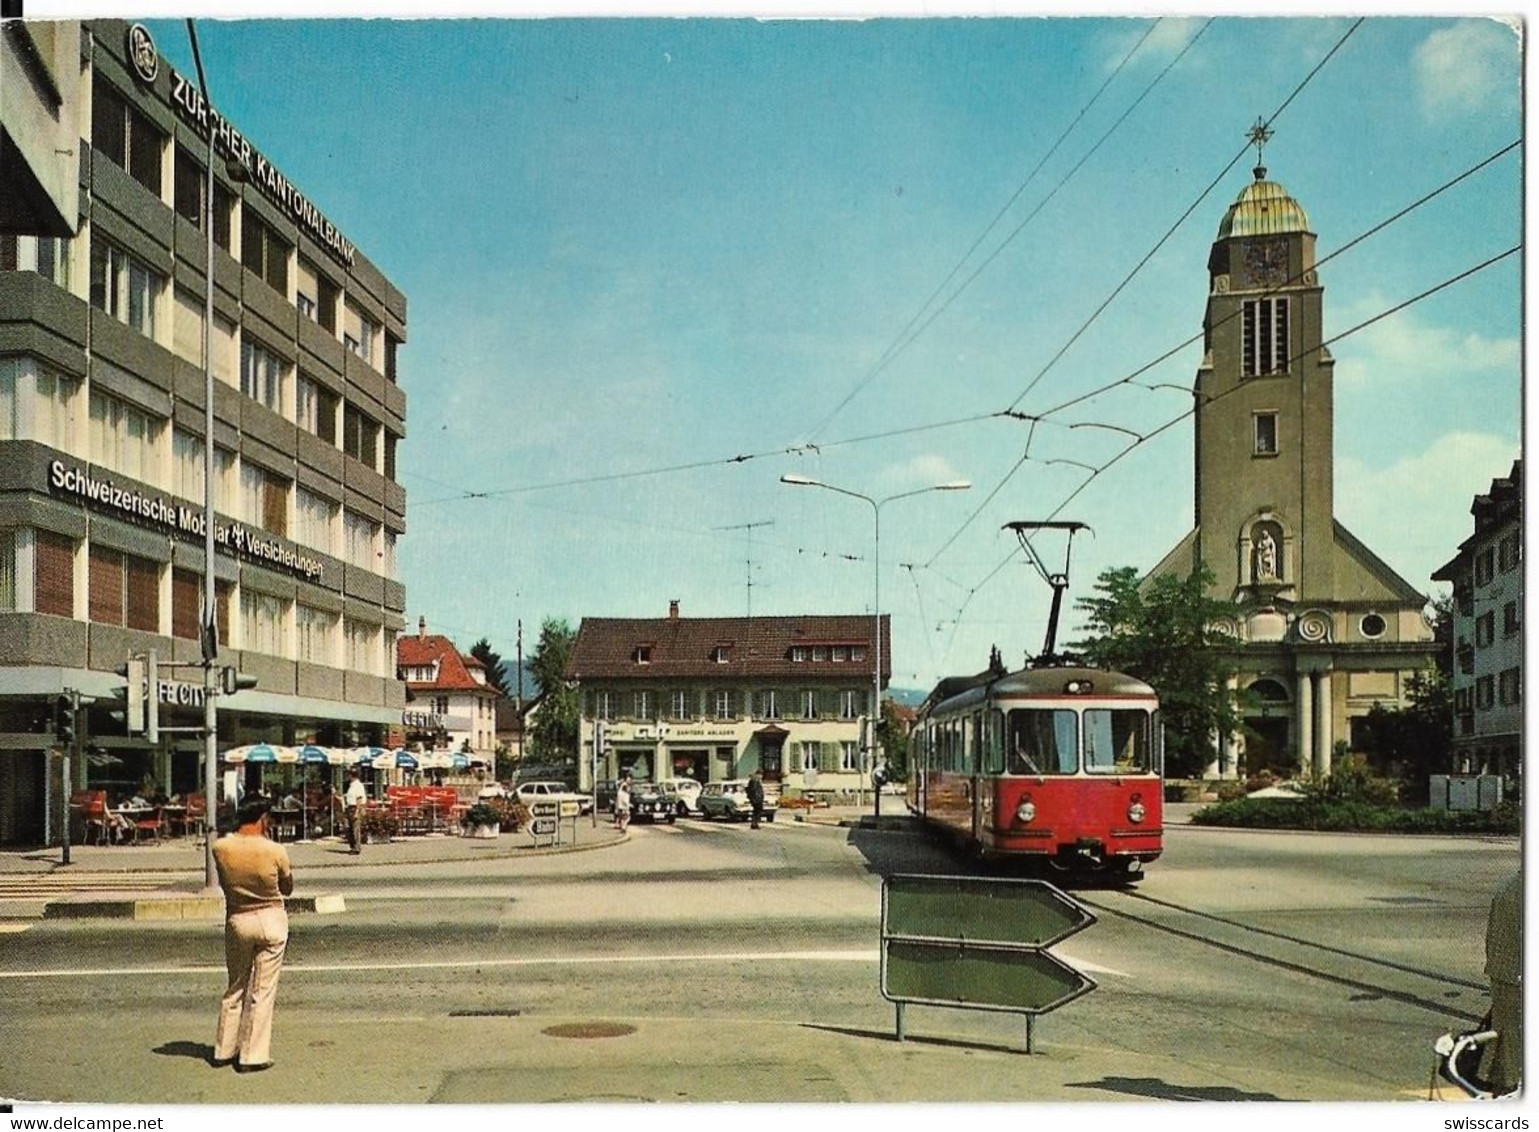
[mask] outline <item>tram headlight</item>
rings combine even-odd
[[[1146,811],[1141,799],[1141,794],[1133,794],[1127,812],[1127,817],[1130,822],[1135,824],[1140,823],[1144,820]]]
[[[1036,815],[1036,808],[1029,796],[1022,798],[1017,807],[1015,815],[1017,822],[1021,824],[1028,824],[1033,821]]]

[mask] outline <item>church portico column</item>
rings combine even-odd
[[[1232,731],[1222,737],[1221,742],[1220,769],[1219,778],[1238,778],[1238,752],[1237,733]],[[1236,702],[1238,694],[1238,676],[1230,675],[1226,682],[1226,691],[1231,703]]]
[[[1312,686],[1312,674],[1300,671],[1296,680],[1296,706],[1298,755],[1298,767],[1300,775],[1309,775],[1313,770],[1312,739],[1314,728]]]
[[[1315,735],[1317,756],[1315,764],[1322,779],[1331,773],[1334,742],[1332,704],[1332,671],[1328,669],[1318,674],[1319,686],[1315,700],[1316,718]]]

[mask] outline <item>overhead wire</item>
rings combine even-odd
[[[975,239],[947,274],[909,319],[866,374],[858,380],[853,389],[817,423],[808,435],[812,440],[914,340],[905,338],[1024,193],[1047,163],[1056,153],[1162,21],[1164,17],[1156,17],[1091,97]]]

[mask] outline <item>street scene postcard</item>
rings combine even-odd
[[[21,12],[0,28],[0,1106],[10,1129],[421,1125],[423,1104],[456,1104],[472,1120],[689,1121],[1068,1119],[1524,1129],[1524,17],[991,11],[363,12]]]

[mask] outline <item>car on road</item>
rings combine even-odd
[[[659,780],[658,786],[667,791],[671,791],[676,797],[676,811],[681,817],[700,813],[698,800],[702,790],[702,784],[693,778],[681,777]]]
[[[631,788],[631,820],[665,821],[671,824],[677,820],[677,795],[656,783],[646,782],[634,782]]]
[[[742,820],[750,817],[753,811],[746,792],[748,779],[735,779],[705,784],[699,795],[698,804],[703,816],[707,819],[721,817],[730,820]],[[763,820],[773,821],[778,807],[778,796],[766,787],[763,809]]]
[[[552,780],[536,780],[519,783],[514,792],[520,802],[526,806],[542,801],[574,801],[578,803],[580,813],[586,815],[593,811],[593,800],[591,796],[578,793],[569,789],[563,782]]]

